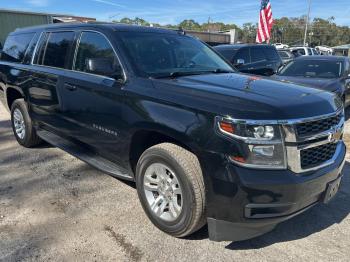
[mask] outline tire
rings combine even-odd
[[[184,237],[189,235],[198,230],[206,224],[205,213],[205,189],[203,177],[200,165],[196,156],[192,153],[183,148],[171,143],[163,143],[154,146],[146,150],[139,159],[136,169],[136,182],[138,195],[145,212],[154,225],[167,234],[177,237]],[[171,189],[162,184],[162,175],[169,182]],[[161,190],[167,187],[168,191]],[[156,214],[158,210],[162,215]],[[159,197],[163,200],[156,201]],[[153,208],[151,203],[154,199]],[[169,203],[165,206],[164,201]],[[156,192],[148,190],[150,188]],[[148,183],[150,181],[155,184]],[[181,194],[176,193],[181,192]]]
[[[21,145],[28,148],[33,147],[40,144],[42,141],[37,135],[35,130],[32,124],[32,122],[28,113],[27,105],[24,99],[18,99],[13,102],[11,109],[11,118],[12,128],[17,141]],[[22,130],[25,132],[18,132],[20,126],[19,122],[22,122]],[[17,125],[17,131],[15,130]],[[24,121],[19,121],[22,119]]]

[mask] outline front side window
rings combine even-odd
[[[137,32],[120,32],[118,34],[120,41],[126,52],[125,52],[132,64],[137,74],[147,77],[165,77],[177,74],[204,74],[214,72],[233,71],[232,67],[211,49],[200,41],[188,36],[179,34],[161,33]]]
[[[316,60],[295,60],[287,65],[287,66],[283,68],[279,74],[283,76],[303,77],[314,78],[337,78],[341,76],[343,68],[342,62],[338,61]]]
[[[304,56],[305,54],[306,56],[305,49],[303,48],[299,49],[297,49],[297,51],[299,54]]]
[[[1,57],[1,60],[12,62],[21,63],[23,60],[27,49],[31,41],[35,34],[36,33],[28,33],[26,34],[10,35],[7,39],[4,46]]]
[[[96,32],[83,32],[81,36],[79,45],[75,61],[74,70],[89,73],[105,76],[117,78],[122,78],[123,72],[118,59],[111,45],[104,35]]]

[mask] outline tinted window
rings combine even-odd
[[[233,61],[233,58],[237,52],[237,49],[227,49],[219,48],[215,48],[224,58],[231,62]]]
[[[252,63],[257,62],[264,61],[266,60],[265,53],[263,49],[264,48],[251,48],[251,61]]]
[[[49,33],[43,33],[39,41],[38,46],[34,59],[34,64],[39,64],[41,65],[42,63],[46,48],[47,43],[47,39],[49,35]]]
[[[201,42],[189,36],[177,34],[150,33],[128,32],[118,33],[118,34],[129,58],[138,73],[143,76],[160,77],[171,76],[174,72],[184,74],[197,74],[206,73],[218,70],[233,71],[232,67],[227,63],[207,46]]]
[[[311,48],[307,48],[308,54],[308,55],[312,55],[312,51]]]
[[[122,72],[119,62],[114,52],[112,47],[106,38],[106,37],[99,33],[91,32],[83,32],[81,36],[80,43],[78,49],[74,69],[78,71],[86,72],[101,75],[110,76],[114,76],[116,77],[121,76]]]
[[[267,60],[270,61],[276,61],[280,60],[280,58],[278,54],[276,49],[272,48],[263,48],[263,51]]]
[[[306,55],[305,50],[304,48],[300,48],[302,49],[297,49],[297,52],[301,55]]]
[[[43,59],[42,64],[48,66],[60,68],[66,68],[66,64],[68,60],[71,48],[73,44],[75,32],[55,32],[49,34],[45,52]]]
[[[337,78],[341,76],[343,67],[342,62],[338,61],[316,60],[297,60],[290,63],[284,68],[281,70],[280,75],[285,76],[297,76],[313,78]]]
[[[245,63],[249,63],[251,62],[250,57],[249,50],[248,48],[244,48],[239,50],[238,51],[234,59],[234,63],[236,64],[238,59],[243,59]]]
[[[38,32],[31,41],[27,49],[25,57],[23,61],[24,64],[30,64],[32,59],[32,55],[33,56],[36,45],[39,39],[40,34]]]
[[[289,53],[286,51],[279,51],[279,55],[283,58],[289,58]]]
[[[7,39],[4,46],[3,51],[1,58],[3,60],[13,62],[22,62],[29,44],[34,36],[34,32],[29,34],[10,35]]]

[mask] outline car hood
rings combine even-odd
[[[153,84],[157,91],[157,98],[162,98],[168,101],[190,107],[194,107],[222,115],[228,115],[235,118],[254,119],[276,119],[278,120],[311,117],[331,113],[337,110],[337,104],[336,97],[330,93],[313,88],[271,80],[267,78],[234,73],[229,74],[212,74],[181,77],[173,79],[154,79]]]
[[[272,77],[283,82],[288,82],[305,85],[308,86],[321,89],[327,91],[335,92],[339,89],[339,85],[340,83],[339,79],[334,79],[314,78],[298,77],[282,76],[276,75]]]

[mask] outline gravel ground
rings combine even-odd
[[[279,225],[274,231],[253,240],[232,243],[228,242],[217,243],[209,241],[207,229],[203,229],[188,239],[173,238],[156,229],[147,218],[140,206],[134,184],[126,183],[106,175],[60,150],[47,145],[34,149],[25,149],[17,144],[10,128],[9,114],[0,105],[0,261],[166,261],[349,261],[350,256],[350,153],[344,170],[345,176],[341,189],[334,201],[327,205],[318,205],[305,213]],[[348,120],[346,141],[350,147],[350,120]]]

